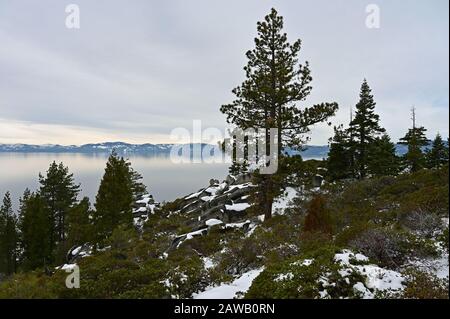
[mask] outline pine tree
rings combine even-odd
[[[379,116],[374,112],[376,104],[371,93],[371,90],[365,78],[361,86],[360,95],[360,99],[356,106],[356,111],[354,119],[351,121],[349,129],[353,139],[352,143],[352,147],[355,153],[357,177],[362,179],[366,177],[367,171],[369,151],[370,146],[380,134],[384,132],[385,130],[379,126]]]
[[[6,232],[6,227],[7,221],[6,219],[7,213],[5,212],[6,208],[4,203],[0,208],[0,274],[2,274],[6,273],[6,264],[7,256],[5,250],[3,249],[4,245],[5,236],[4,235]],[[4,202],[6,198],[6,194],[4,200]]]
[[[238,143],[234,139],[232,146],[232,154],[228,154],[231,156],[232,162],[231,166],[229,168],[229,174],[234,175],[232,176],[237,176],[248,172],[248,166],[249,168],[248,161],[248,138],[246,137],[244,142],[243,145],[238,145]],[[238,147],[242,149],[239,150],[243,157],[244,158],[238,158]]]
[[[227,115],[227,122],[231,123],[244,130],[250,128],[258,131],[265,136],[268,142],[271,128],[278,128],[277,147],[277,157],[281,157],[283,148],[287,146],[301,148],[303,134],[308,132],[311,125],[324,121],[335,113],[337,109],[337,103],[323,103],[307,108],[300,109],[296,102],[304,101],[312,89],[310,83],[312,79],[308,63],[302,65],[298,63],[298,56],[301,46],[301,41],[297,40],[292,44],[288,42],[286,33],[283,33],[283,18],[279,16],[276,10],[272,9],[262,22],[258,22],[257,27],[258,36],[255,40],[255,49],[248,51],[246,55],[249,63],[244,68],[246,75],[246,80],[239,86],[232,91],[236,98],[232,103],[221,107],[221,111]],[[261,177],[260,188],[259,192],[261,196],[259,203],[267,219],[271,218],[273,199],[278,190],[271,175],[266,174]],[[266,155],[271,156],[269,143],[266,143]]]
[[[390,138],[386,133],[381,137],[376,139],[370,146],[368,150],[368,161],[367,168],[368,172],[374,176],[393,176],[397,174],[399,170],[399,159],[396,155],[396,151],[394,143],[391,142]]]
[[[68,211],[71,209],[76,202],[78,194],[80,191],[80,186],[75,184],[74,181],[73,174],[70,174],[68,168],[61,163],[59,165],[54,162],[50,165],[45,177],[39,173],[40,192],[41,196],[46,202],[52,216],[54,225],[51,232],[51,241],[54,246],[65,241],[67,231],[66,226],[66,219]]]
[[[53,263],[54,259],[53,254],[53,250],[54,246],[51,240],[51,235],[53,228],[53,216],[50,209],[48,207],[45,199],[39,194],[31,193],[21,207],[22,213],[20,227],[22,248],[23,252],[23,265],[25,270],[32,270],[44,266],[48,266]]]
[[[94,215],[94,222],[99,241],[102,241],[112,234],[113,230],[120,225],[129,226],[131,227],[133,222],[132,210],[133,198],[133,185],[132,178],[128,163],[123,157],[119,157],[114,151],[108,159],[106,166],[105,172],[101,181],[95,204],[96,211]]]
[[[89,198],[85,197],[76,205],[70,209],[67,218],[68,231],[67,240],[69,247],[78,246],[90,242],[91,242],[95,239],[93,235],[94,231],[93,224],[91,218],[93,216],[93,212],[90,208]]]
[[[2,206],[0,208],[0,273],[5,273],[6,275],[10,275],[16,271],[17,253],[18,244],[17,221],[16,217],[13,212],[10,194],[11,193],[7,192],[4,197]]]
[[[439,168],[448,163],[449,159],[449,151],[448,146],[446,146],[440,134],[438,133],[433,141],[431,150],[427,153],[426,157],[427,161],[427,167],[430,168]]]
[[[342,125],[334,128],[334,136],[330,139],[329,146],[329,151],[327,161],[328,178],[332,181],[349,178],[353,177],[352,153],[350,147],[350,139],[348,131],[343,129]]]
[[[133,197],[134,201],[138,200],[141,196],[147,194],[147,189],[145,185],[143,184],[142,180],[143,178],[141,174],[136,171],[132,168],[130,163],[126,163],[128,164],[131,177],[132,189]]]
[[[415,172],[425,167],[426,163],[425,155],[422,150],[423,147],[427,146],[429,142],[425,135],[426,130],[423,126],[419,127],[416,126],[416,117],[415,110],[413,107],[412,112],[412,116],[413,128],[409,129],[407,133],[404,137],[400,139],[400,144],[407,145],[408,149],[407,153],[403,156],[403,161],[407,169],[408,169],[412,172]]]

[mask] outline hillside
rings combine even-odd
[[[267,221],[250,202],[253,185],[250,176],[229,176],[223,181],[212,180],[206,187],[169,203],[155,203],[150,195],[144,195],[134,206],[135,231],[116,229],[105,248],[97,249],[89,244],[74,248],[69,252],[67,264],[50,271],[39,270],[18,274],[0,285],[0,297],[15,298],[411,298],[448,297],[448,166],[438,170],[424,170],[412,174],[335,183],[325,183],[320,187],[286,183],[284,192],[274,203],[274,217]],[[81,279],[80,288],[70,290],[65,287],[66,269],[72,269],[76,263],[80,267]]]

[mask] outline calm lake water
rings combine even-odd
[[[53,161],[64,163],[74,175],[75,182],[81,184],[82,191],[80,196],[88,196],[93,204],[104,170],[108,154],[64,154],[42,153],[0,153],[0,194],[1,198],[6,191],[10,191],[14,201],[14,206],[17,210],[19,198],[27,187],[31,190],[35,190],[39,187],[38,180],[39,171],[44,174]],[[128,156],[133,168],[140,173],[147,188],[157,201],[169,201],[188,194],[208,185],[211,178],[222,180],[227,176],[228,164],[197,164],[193,163],[173,164],[168,156],[160,155],[136,155]]]

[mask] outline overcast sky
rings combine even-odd
[[[362,79],[366,77],[373,90],[382,124],[395,141],[402,136],[410,125],[410,107],[415,104],[419,124],[428,128],[430,138],[438,132],[448,137],[449,95],[449,31],[448,0],[398,0],[382,1],[346,0],[298,1],[228,0],[112,1],[0,0],[0,143],[43,143],[77,144],[118,140],[136,143],[151,143],[170,142],[169,135],[173,127],[191,128],[193,119],[201,119],[204,127],[224,128],[225,118],[219,111],[220,105],[233,101],[231,90],[244,79],[245,52],[253,47],[257,24],[274,6],[285,19],[285,28],[291,42],[300,37],[304,43],[299,60],[310,62],[313,78],[313,92],[302,107],[325,101],[336,101],[341,107],[332,124],[348,123],[350,107],[356,104]],[[380,29],[367,29],[365,7],[371,3],[377,3],[381,11]],[[71,3],[79,4],[81,29],[67,29],[65,7]],[[325,125],[320,125],[313,128],[311,144],[326,144],[333,130]]]

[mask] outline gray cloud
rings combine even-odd
[[[237,1],[211,1],[203,0],[181,1],[72,1],[81,7],[81,30],[65,29],[65,2],[20,0],[0,3],[0,126],[0,142],[56,142],[65,144],[117,139],[140,142],[164,142],[174,127],[192,127],[192,119],[201,119],[204,126],[224,127],[225,118],[219,111],[219,106],[232,100],[231,89],[243,80],[244,53],[253,46],[257,23],[274,5],[285,18],[286,30],[290,39],[302,38],[303,46],[300,59],[310,61],[314,79],[313,92],[304,106],[323,101],[337,101],[341,108],[333,123],[347,122],[350,107],[357,102],[360,83],[365,76],[373,89],[382,123],[395,140],[409,127],[409,110],[413,104],[418,108],[419,123],[429,128],[430,137],[438,131],[448,137],[449,90],[448,73],[448,4],[447,0],[423,1],[376,1],[381,10],[381,28],[376,30],[365,28],[365,8],[369,1],[352,0],[340,1]],[[323,145],[331,134],[331,128],[319,124],[312,133],[312,143]],[[15,139],[11,132],[20,132]]]

